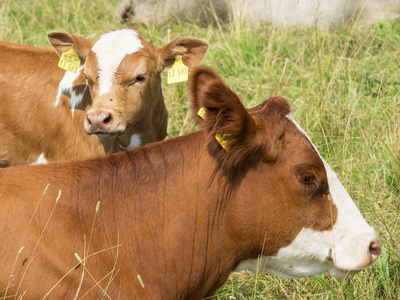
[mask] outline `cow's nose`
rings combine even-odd
[[[100,112],[92,112],[88,113],[86,117],[87,121],[88,128],[91,133],[95,133],[108,132],[113,122],[113,117],[111,113],[102,111],[98,111]]]
[[[371,263],[372,263],[377,259],[381,252],[381,246],[379,242],[377,241],[373,241],[372,243],[371,241],[369,248],[369,252],[371,256]]]

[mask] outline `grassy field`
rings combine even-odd
[[[218,293],[218,299],[287,299],[400,299],[400,69],[400,24],[382,23],[371,25],[356,24],[338,25],[328,31],[315,28],[278,28],[268,25],[252,28],[246,24],[236,23],[204,26],[172,20],[169,24],[161,26],[150,26],[131,24],[139,29],[143,37],[159,47],[178,36],[190,36],[206,39],[211,45],[203,64],[216,70],[235,91],[248,108],[273,95],[282,95],[290,101],[295,119],[308,133],[322,155],[334,169],[369,223],[373,225],[381,236],[383,251],[379,259],[373,266],[358,274],[339,281],[325,275],[291,281],[277,278],[270,275],[258,275],[243,273],[234,274]],[[46,32],[57,27],[96,40],[106,31],[124,26],[113,22],[112,17],[117,0],[1,0],[0,5],[0,40],[39,46],[49,45]],[[171,137],[194,131],[197,127],[188,111],[188,95],[187,82],[167,86],[165,73],[163,90],[170,116],[169,133]]]

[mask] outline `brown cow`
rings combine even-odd
[[[201,109],[202,130],[184,136],[81,162],[64,162],[45,165],[16,167],[0,170],[0,266],[0,295],[7,299],[24,295],[24,299],[69,299],[86,296],[93,300],[103,295],[105,299],[201,299],[212,295],[225,282],[231,271],[247,268],[257,271],[256,258],[263,255],[266,270],[281,277],[292,278],[326,272],[336,276],[360,271],[375,261],[380,252],[379,239],[373,228],[368,225],[330,167],[320,156],[308,137],[293,120],[288,102],[283,97],[274,97],[247,111],[236,96],[217,74],[206,68],[200,68],[192,74],[190,88],[194,113]]]
[[[160,74],[164,68],[172,65],[177,55],[182,55],[184,63],[190,68],[199,64],[206,53],[208,46],[206,42],[191,38],[179,38],[162,47],[156,47],[146,41],[133,29],[122,29],[105,33],[95,44],[85,38],[62,31],[49,32],[48,38],[55,49],[34,47],[3,42],[0,43],[0,167],[34,163],[38,160],[45,161],[55,161],[89,157],[131,148],[164,139],[167,133],[167,112],[162,95]],[[59,55],[71,49],[75,49],[81,61],[77,74],[58,68]]]

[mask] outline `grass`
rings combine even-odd
[[[400,299],[400,217],[400,74],[400,23],[381,23],[370,25],[352,23],[333,26],[329,31],[313,27],[307,28],[279,28],[268,25],[251,27],[244,23],[224,24],[217,26],[200,25],[172,20],[168,24],[161,26],[150,26],[134,24],[146,39],[159,47],[178,36],[191,36],[206,39],[211,45],[203,64],[216,69],[240,97],[247,107],[251,107],[269,97],[278,94],[290,100],[294,117],[308,133],[324,158],[330,163],[367,220],[373,225],[381,236],[383,247],[382,255],[374,265],[357,275],[338,281],[325,275],[289,281],[266,275],[258,275],[243,273],[233,274],[218,293],[217,299],[287,299]],[[102,33],[123,26],[112,21],[112,16],[117,0],[98,0],[94,1],[72,0],[4,0],[0,5],[0,39],[29,45],[48,46],[46,32],[52,29],[59,28],[97,40]],[[187,83],[167,85],[165,71],[163,77],[164,83],[163,90],[170,116],[169,133],[171,137],[194,131],[197,127],[188,112],[188,94]]]

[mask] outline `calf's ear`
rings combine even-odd
[[[228,88],[220,76],[215,72],[210,69],[203,67],[198,67],[193,72],[190,77],[191,106],[194,114],[201,124],[208,136],[207,147],[210,153],[218,162],[220,167],[228,173],[238,171],[238,169],[244,166],[250,167],[254,163],[258,162],[261,157],[262,146],[256,142],[257,128],[255,121],[244,107],[236,94]]]
[[[82,63],[86,60],[86,58],[94,44],[93,42],[83,37],[72,34],[65,31],[54,30],[48,33],[48,38],[50,42],[56,51],[59,56],[63,53],[66,52],[72,48],[77,52],[80,59]]]
[[[158,48],[158,69],[160,72],[166,67],[171,67],[174,63],[177,56],[181,54],[183,63],[190,69],[198,66],[203,59],[207,52],[208,48],[208,43],[202,40],[193,38],[179,38],[166,45],[162,47]]]

